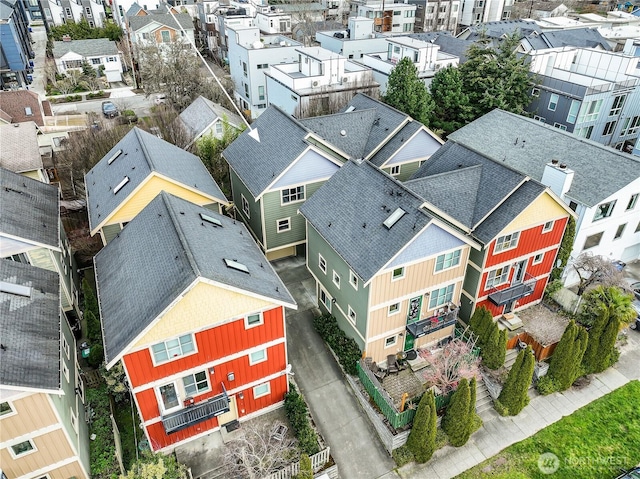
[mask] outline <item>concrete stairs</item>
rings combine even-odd
[[[517,349],[513,348],[515,349],[508,349],[506,353],[504,366],[508,369],[510,370],[515,361],[517,357],[518,353]]]
[[[480,377],[476,384],[476,409],[477,415],[485,411],[493,408],[492,399],[484,382]]]

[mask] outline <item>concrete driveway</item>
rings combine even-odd
[[[375,479],[387,474],[395,467],[395,463],[382,446],[375,432],[344,379],[340,368],[313,327],[312,321],[314,316],[319,314],[315,300],[315,282],[306,268],[302,257],[280,259],[272,264],[298,303],[298,311],[286,310],[287,343],[289,360],[295,374],[295,380],[308,403],[316,425],[330,447],[332,456],[338,465],[341,477],[351,479]]]

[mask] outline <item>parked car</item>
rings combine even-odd
[[[627,278],[626,280],[628,283],[630,288],[634,295],[637,300],[640,300],[640,281],[636,281],[635,279]]]
[[[636,467],[617,476],[616,477],[615,479],[640,479],[640,467]]]
[[[636,312],[636,317],[631,323],[629,327],[629,328],[638,332],[640,332],[640,300],[634,300],[632,304],[632,305]]]
[[[625,267],[626,265],[627,264],[619,260],[615,260],[611,262],[618,271],[622,271]]]
[[[103,102],[102,103],[102,111],[105,117],[109,118],[113,118],[118,116],[119,112],[116,106],[113,102],[109,101],[105,101]]]

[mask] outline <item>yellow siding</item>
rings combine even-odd
[[[59,429],[52,432],[31,438],[37,450],[36,452],[30,453],[16,459],[13,459],[8,449],[4,447],[0,452],[0,463],[5,474],[9,477],[16,477],[24,475],[36,470],[47,467],[70,457],[74,456],[72,449],[62,429]]]
[[[535,226],[543,224],[549,220],[566,216],[567,214],[566,210],[559,205],[549,194],[545,192],[541,195],[520,214],[508,225],[501,231],[500,235],[518,231],[522,231]]]
[[[21,175],[38,181],[42,182],[42,178],[38,170],[32,170],[30,171],[26,171],[21,173]]]
[[[61,467],[55,469],[49,472],[50,479],[67,479],[75,477],[79,479],[89,479],[89,477],[85,475],[79,461],[78,460]]]
[[[134,195],[126,199],[124,203],[117,208],[105,224],[124,223],[130,221],[162,191],[166,192],[198,205],[203,206],[214,202],[211,199],[203,195],[187,189],[177,184],[156,176],[151,176],[140,188]]]
[[[250,297],[246,295],[229,291],[204,283],[199,283],[183,298],[149,331],[138,341],[134,347],[140,347],[156,343],[161,340],[188,332],[202,330],[232,318],[242,317],[248,313],[273,306],[273,302]]]
[[[378,340],[372,341],[367,344],[366,351],[367,356],[372,357],[374,361],[379,362],[385,361],[388,355],[397,353],[403,350],[404,344],[404,336],[398,337],[395,345],[387,348],[385,348],[385,338],[394,335],[390,333],[386,336]],[[415,340],[414,348],[422,347],[439,340],[452,335],[454,328],[453,324],[452,326],[445,328],[428,335],[422,337]]]
[[[35,393],[25,397],[11,402],[12,406],[17,414],[2,418],[0,421],[0,442],[4,442],[12,438],[21,436],[35,430],[41,429],[57,423],[57,419],[55,414],[51,407],[46,394],[41,393]]]
[[[27,255],[31,265],[54,272],[58,272],[55,266],[54,261],[52,257],[52,252],[46,248],[43,247],[39,248],[33,249],[27,252]]]

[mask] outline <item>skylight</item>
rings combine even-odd
[[[249,274],[249,270],[246,265],[245,265],[234,260],[229,259],[225,258],[224,261],[227,267],[233,269]]]
[[[345,111],[345,113],[351,112],[355,110],[355,107],[353,106],[349,106]]]
[[[108,159],[108,165],[112,164],[122,153],[122,149],[118,150]]]
[[[222,223],[217,219],[202,213],[200,213],[200,216],[202,220],[210,223],[216,226],[222,226]]]
[[[2,292],[25,297],[31,297],[31,287],[16,284],[3,281],[0,281],[0,292]]]
[[[406,213],[402,208],[398,208],[384,221],[384,225],[387,229],[391,229]]]
[[[130,180],[128,176],[123,177],[125,178],[113,189],[114,194],[117,194],[129,181]]]

